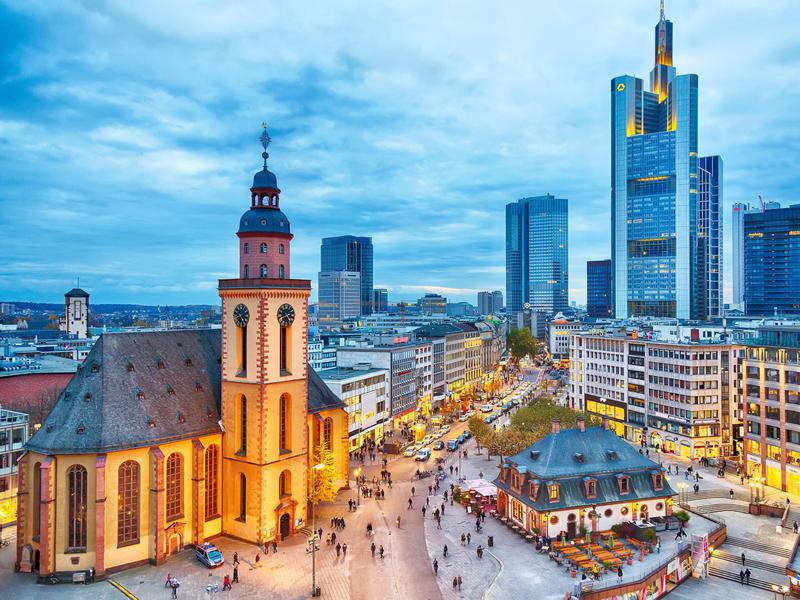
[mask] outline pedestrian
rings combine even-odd
[[[729,496],[732,501],[734,498],[734,492],[731,488],[729,491]]]
[[[399,515],[396,520],[396,525],[399,530],[400,527],[401,519]]]
[[[165,588],[170,586],[172,578],[171,573],[168,573],[166,577],[165,586],[164,585]]]
[[[255,557],[255,561],[254,561],[256,566],[260,566],[260,553],[257,552],[256,556]]]
[[[429,506],[430,504],[430,497],[427,497],[426,500],[426,506]]]
[[[453,578],[453,582],[452,585],[454,590],[456,590],[458,583],[457,576]]]
[[[425,518],[426,512],[426,507],[423,506],[421,510],[423,519]]]
[[[471,542],[471,535],[469,532],[466,534],[467,544],[468,546]]]
[[[239,552],[235,552],[233,556],[233,565],[235,566],[239,564],[238,553]]]
[[[347,551],[347,546],[346,542],[342,545],[343,557],[346,557]]]
[[[445,505],[443,502],[441,505],[441,512],[443,516],[445,512]]]
[[[342,547],[341,544],[337,544],[336,546],[336,550],[337,558],[340,556]]]
[[[371,545],[370,550],[371,548],[371,554],[374,559],[376,548],[376,546],[374,542],[372,542]]]
[[[428,486],[428,495],[432,495],[433,491],[433,486]]]
[[[750,582],[751,572],[748,567],[745,571],[745,582],[749,587]]]
[[[239,583],[238,572],[238,564],[237,562],[233,569],[233,575],[232,582],[234,582]]]
[[[379,548],[379,556],[382,560],[384,557],[384,549],[383,545],[380,545]]]
[[[411,489],[412,495],[412,497],[415,496],[415,488],[413,485]]]
[[[172,594],[171,598],[176,599],[177,597],[177,590],[179,585],[176,579],[171,582]]]
[[[462,583],[462,579],[460,575],[457,576],[457,582],[458,588],[460,591]]]
[[[463,532],[461,535],[461,545],[464,546],[466,541],[466,536]]]
[[[448,499],[448,494],[447,490],[445,490],[443,496],[445,503]]]
[[[278,541],[274,540],[272,542],[272,548],[273,554],[276,553],[277,553],[277,542]]]
[[[228,574],[225,574],[223,581],[223,591],[226,591],[231,589],[231,583],[230,578]]]
[[[438,563],[437,559],[434,559],[433,562],[433,567],[435,574],[439,575],[438,574]]]
[[[446,544],[445,543],[443,550],[443,556],[446,557],[447,557],[448,552],[448,548]]]
[[[454,469],[453,465],[450,465],[449,468],[451,476],[453,473],[453,469]]]
[[[746,556],[744,552],[741,555],[741,562],[744,567],[746,560]]]
[[[621,566],[618,566],[617,574],[618,580],[617,578],[618,583],[621,583],[623,576],[623,571]]]
[[[480,544],[477,546],[476,553],[478,558],[481,559],[483,554],[483,550],[481,545]]]
[[[745,575],[744,571],[740,570],[739,577],[740,579],[740,583],[743,587],[744,583]]]
[[[408,510],[413,509],[413,503],[412,498],[409,498],[408,501]]]
[[[331,544],[334,545],[336,544],[336,533],[334,532],[332,532],[330,537],[331,539]]]
[[[796,535],[797,534],[800,527],[800,526],[797,521],[794,521],[793,524],[793,531]]]
[[[657,553],[660,553],[660,546],[661,548],[660,538],[658,538],[656,542],[656,547]]]
[[[484,475],[482,471],[480,471],[479,474],[479,478],[482,479]]]

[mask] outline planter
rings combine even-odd
[[[633,559],[630,557],[628,557],[626,561],[629,566],[633,564]]]

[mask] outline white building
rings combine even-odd
[[[16,523],[17,507],[17,490],[18,484],[17,461],[23,452],[23,445],[27,442],[29,434],[28,427],[28,415],[23,413],[0,408],[0,528]]]

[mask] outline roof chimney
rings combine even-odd
[[[554,419],[550,422],[552,427],[551,432],[554,434],[558,434],[560,431],[561,426],[560,421],[559,419]]]
[[[578,416],[577,419],[577,427],[579,431],[584,432],[585,430],[585,418],[582,416]]]
[[[603,416],[602,419],[602,425],[603,429],[608,430],[610,429],[610,425],[609,420],[607,416]]]

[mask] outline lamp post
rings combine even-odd
[[[360,506],[360,483],[359,479],[362,472],[362,468],[360,467],[356,469],[355,468],[354,474],[356,479],[357,495],[357,506]]]
[[[312,598],[317,596],[316,576],[315,567],[315,556],[317,546],[315,520],[315,515],[316,495],[314,481],[314,472],[325,467],[324,463],[320,463],[311,467],[311,489],[312,511]]]

